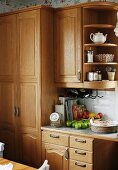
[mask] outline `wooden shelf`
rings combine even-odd
[[[68,83],[57,83],[55,84],[57,88],[58,87],[62,87],[63,86],[65,88],[79,88],[94,89],[113,89],[117,87],[118,83],[117,81],[101,80],[103,81],[93,81],[89,82],[91,81],[86,81],[79,83],[74,82],[72,83],[66,82]]]
[[[117,65],[118,63],[116,62],[109,62],[105,63],[97,62],[92,62],[90,63],[83,63],[86,65]]]
[[[114,25],[106,24],[87,24],[89,25],[84,25],[84,28],[115,28],[115,26]]]
[[[106,43],[87,43],[89,44],[85,44],[83,45],[87,47],[88,45],[88,47],[91,46],[103,46],[114,47],[118,46],[118,44]]]
[[[88,88],[97,89],[103,89],[116,88],[117,86],[117,81],[101,80],[103,81],[90,81],[92,82],[88,81],[84,81],[84,88]]]

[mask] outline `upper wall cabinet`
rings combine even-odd
[[[72,7],[67,7],[63,9],[55,9],[54,32],[54,38],[55,42],[54,44],[55,66],[55,81],[57,86],[60,87],[87,88],[96,89],[105,89],[114,88],[117,86],[118,74],[118,37],[115,36],[114,30],[117,20],[117,11],[118,7],[116,3],[106,2],[93,2],[89,3],[85,3]],[[116,69],[114,78],[112,78],[111,73],[108,73],[109,70],[112,70]]]
[[[84,85],[85,87],[96,88],[112,88],[116,87],[118,78],[118,37],[115,36],[114,29],[116,24],[117,18],[117,6],[112,3],[98,2],[94,3],[91,3],[87,5],[83,6],[83,58],[83,79]],[[113,72],[113,68],[115,68],[116,69],[115,76],[116,77],[112,79],[108,75],[111,68]],[[93,59],[90,58],[92,57]],[[100,78],[99,76],[100,73]]]
[[[63,87],[65,83],[69,84],[70,83],[78,83],[82,82],[82,64],[81,41],[81,8],[75,8],[73,9],[67,9],[55,10],[54,19],[54,45],[55,65],[55,80],[57,84],[61,83],[61,84]]]

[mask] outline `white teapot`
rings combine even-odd
[[[92,32],[90,35],[90,39],[95,43],[104,43],[106,41],[107,35],[108,34],[104,35],[102,35],[104,34],[99,32],[94,34]]]

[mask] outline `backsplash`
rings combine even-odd
[[[0,0],[0,13],[2,13],[16,10],[17,9],[23,8],[31,6],[40,5],[47,5],[55,7],[55,8],[60,7],[71,5],[79,3],[88,2],[89,0],[24,0],[26,1],[20,0]],[[105,1],[114,2],[118,2],[118,0],[107,0]],[[92,0],[91,1],[98,1],[96,0]]]
[[[105,116],[106,119],[110,119],[113,120],[118,121],[118,88],[116,88],[115,91],[98,91],[99,95],[100,96],[104,96],[101,98],[97,97],[96,99],[81,99],[81,103],[86,105],[88,110],[94,112],[102,112]],[[95,95],[94,92],[93,95]]]

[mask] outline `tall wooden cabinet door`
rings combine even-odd
[[[14,80],[14,76],[16,75],[16,69],[15,71],[16,63],[16,15],[8,15],[10,16],[6,16],[0,17],[0,81],[3,77],[3,80],[12,81]]]
[[[4,143],[5,143],[4,157],[8,159],[15,159],[15,120],[14,99],[14,85],[13,83],[3,82],[1,83],[0,84],[0,141]]]
[[[55,145],[47,143],[42,143],[42,160],[44,161],[45,159],[49,161],[50,169],[53,170],[68,170],[68,148],[63,146]]]
[[[41,133],[39,132],[40,122],[41,108],[40,103],[40,95],[39,91],[40,85],[38,82],[39,73],[37,68],[39,63],[38,61],[39,55],[39,45],[38,47],[39,39],[39,21],[38,16],[40,13],[40,9],[38,14],[37,10],[32,10],[34,11],[29,11],[23,12],[18,14],[17,18],[19,39],[19,43],[18,72],[18,77],[17,81],[18,85],[18,97],[19,117],[18,122],[19,140],[20,156],[21,162],[28,165],[37,167],[40,166],[41,156],[41,142],[40,144],[41,138]]]
[[[38,67],[37,69],[39,54],[39,39],[40,39],[39,35],[40,27],[39,28],[40,17],[38,16],[40,12],[38,14],[36,10],[32,10],[34,11],[29,11],[23,12],[18,14],[18,21],[19,45],[19,63],[18,61],[19,75],[20,81],[36,81],[38,77]]]
[[[81,77],[82,65],[81,60],[82,56],[81,51],[81,10],[76,8],[75,9],[71,9],[65,10],[56,11],[54,17],[54,36],[55,34],[54,44],[55,66],[55,81],[58,82],[81,82]]]
[[[16,15],[14,14],[15,15],[4,16],[0,17],[0,141],[4,142],[5,144],[4,157],[10,159],[15,159],[15,107],[16,103],[15,96],[16,92],[15,94],[15,80],[17,71],[16,70]]]

